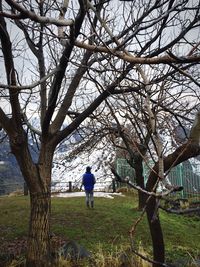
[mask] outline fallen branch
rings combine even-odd
[[[196,212],[200,212],[200,208],[195,208],[181,209],[175,210],[177,209],[172,209],[168,208],[168,209],[161,206],[159,206],[159,208],[169,213],[178,214],[187,214]]]

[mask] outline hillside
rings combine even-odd
[[[0,144],[0,191],[0,195],[9,193],[16,190],[18,188],[23,186],[23,178],[20,170],[14,156],[10,153],[10,147],[8,142],[6,141],[5,141]]]
[[[64,198],[52,197],[51,229],[54,240],[58,240],[57,244],[61,245],[65,241],[73,240],[87,249],[98,259],[98,253],[101,258],[105,255],[104,260],[112,257],[113,261],[116,258],[120,259],[120,253],[123,252],[130,256],[127,249],[130,248],[130,240],[129,231],[137,221],[141,214],[137,208],[137,195],[133,193],[115,195],[113,198],[104,198],[95,196],[95,206],[93,210],[85,208],[85,197],[80,197]],[[199,217],[185,216],[170,214],[161,211],[160,216],[162,224],[166,248],[166,261],[174,266],[184,267],[195,266],[195,262],[199,261],[200,257],[200,244],[199,240],[200,234],[199,221]],[[22,253],[22,257],[17,259],[23,259],[24,246],[26,246],[27,230],[29,219],[29,201],[27,197],[21,196],[15,197],[0,197],[0,208],[2,216],[0,218],[1,239],[0,246],[0,267],[1,265],[1,260],[16,257]],[[152,249],[146,217],[145,215],[136,228],[134,239],[134,245],[136,249],[141,247],[141,252],[151,259],[152,257],[151,253]],[[104,265],[85,265],[88,266],[123,266],[119,264],[115,265],[104,261]],[[72,266],[67,264],[61,266]],[[190,265],[191,261],[194,265]],[[135,254],[131,253],[132,257]],[[131,266],[127,264],[125,266]]]

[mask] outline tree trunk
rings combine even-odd
[[[146,198],[148,200],[146,210],[148,222],[152,240],[153,250],[153,258],[156,263],[153,264],[153,267],[157,267],[162,266],[162,265],[158,263],[164,263],[165,261],[165,249],[163,235],[161,226],[159,218],[159,213],[158,208],[156,204],[156,198],[152,196],[148,199],[148,197],[147,195]],[[158,173],[159,164],[157,163],[154,167],[149,176],[146,187],[146,190],[150,192],[154,191],[155,192],[156,191],[155,186],[157,182],[158,177],[157,173]]]
[[[144,185],[143,167],[143,163],[142,165],[143,160],[142,157],[140,157],[136,160],[135,158],[134,170],[135,169],[136,180],[136,184],[142,188],[143,190],[145,186]],[[143,192],[139,191],[138,192],[138,209],[141,210],[144,208],[146,201],[146,196]]]
[[[158,210],[156,210],[156,201],[155,197],[151,197],[148,202],[147,207],[146,209],[148,222],[152,240],[153,248],[153,258],[155,262],[152,267],[156,267],[163,266],[163,265],[159,263],[165,263],[165,248],[163,234],[160,222]]]
[[[28,246],[27,250],[26,267],[42,267],[51,266],[50,263],[50,212],[51,202],[50,191],[46,192],[30,193],[30,200],[31,210],[29,227]]]
[[[51,172],[52,162],[54,147],[52,144],[42,143],[40,155],[38,159],[38,163],[36,165],[33,161],[30,152],[28,148],[27,136],[23,132],[17,136],[19,138],[13,137],[10,141],[12,152],[15,156],[17,160],[20,167],[22,173],[27,184],[30,194],[30,217],[29,226],[28,241],[26,261],[26,267],[45,267],[50,266],[50,222],[51,200]]]
[[[160,263],[165,263],[165,249],[163,235],[161,226],[159,218],[159,211],[157,210],[157,206],[155,197],[151,197],[148,202],[146,210],[148,221],[152,239],[154,261],[158,263],[154,263],[152,267],[156,267],[163,266]],[[164,172],[175,166],[188,159],[200,155],[200,147],[197,143],[189,141],[189,142],[184,144],[176,149],[173,153],[168,155],[164,160]],[[146,187],[147,191],[152,192],[155,188],[156,182],[157,184],[158,176],[159,164],[157,163],[154,167],[149,176]]]

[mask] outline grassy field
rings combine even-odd
[[[137,210],[137,199],[135,195],[127,194],[124,196],[115,196],[114,199],[100,198],[95,198],[95,206],[94,210],[85,208],[85,200],[83,197],[63,198],[52,197],[52,214],[51,218],[52,234],[59,238],[66,240],[73,240],[80,244],[93,253],[97,253],[101,250],[104,253],[109,253],[129,247],[130,242],[129,231],[136,221],[140,214]],[[162,211],[160,215],[162,224],[166,247],[166,255],[167,261],[172,262],[180,258],[200,258],[200,217],[190,217],[167,214]],[[19,244],[23,243],[26,238],[28,228],[29,212],[29,197],[18,196],[6,197],[0,197],[0,209],[1,213],[0,220],[0,254],[4,254],[13,249],[15,250],[20,247]],[[145,216],[136,230],[134,241],[136,247],[142,247],[145,251],[151,255],[151,241]]]

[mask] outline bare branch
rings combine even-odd
[[[200,62],[200,56],[187,56],[177,57],[175,58],[168,55],[156,57],[150,58],[152,57],[143,57],[131,56],[129,53],[128,55],[125,53],[120,51],[116,51],[116,49],[110,48],[108,49],[107,47],[103,46],[92,45],[90,44],[78,41],[75,41],[75,45],[78,47],[86,49],[95,52],[97,52],[109,54],[111,53],[118,58],[130,63],[139,64],[148,64],[146,65],[153,64],[151,65],[158,64],[168,64],[172,63],[176,64],[183,63],[181,64],[196,62],[196,63]]]
[[[40,80],[33,83],[29,85],[17,86],[18,85],[14,86],[10,85],[0,84],[0,87],[4,89],[16,90],[20,91],[18,90],[30,90],[36,87],[42,83],[55,74],[58,70],[58,68],[55,68],[52,72],[48,74]]]
[[[59,20],[61,19],[56,19],[48,17],[36,15],[35,13],[26,9],[16,2],[17,1],[11,0],[6,0],[7,3],[13,8],[13,7],[21,13],[20,17],[19,15],[20,20],[21,18],[26,19],[24,18],[29,18],[33,21],[43,24],[48,24],[46,25],[52,24],[58,26],[72,26],[74,23],[74,21],[70,19],[71,20],[64,20],[66,19]],[[14,18],[16,19],[19,17],[15,16]],[[0,15],[2,15],[1,13]]]

